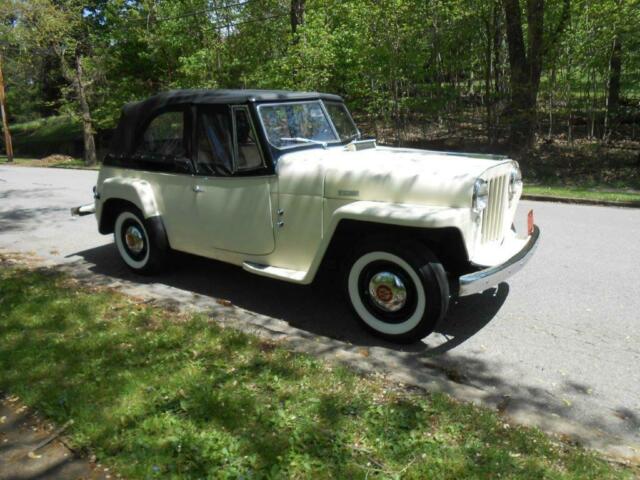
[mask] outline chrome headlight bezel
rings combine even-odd
[[[488,205],[489,191],[489,184],[486,179],[478,178],[475,182],[473,187],[472,208],[474,212],[478,214],[482,212]]]
[[[514,162],[514,166],[510,174],[509,189],[509,202],[512,202],[516,195],[522,192],[523,183],[522,180],[522,175],[521,171],[517,162]]]

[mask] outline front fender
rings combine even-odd
[[[405,204],[397,204],[367,201],[358,201],[341,206],[334,211],[328,224],[327,235],[331,235],[341,220],[348,219],[411,227],[434,228],[455,227],[460,228],[463,234],[472,220],[470,208],[454,208]]]
[[[301,283],[309,283],[313,280],[318,269],[331,242],[340,222],[344,220],[352,220],[364,222],[406,227],[425,228],[431,229],[454,227],[460,229],[466,248],[470,238],[469,232],[472,228],[472,211],[468,208],[457,208],[439,207],[405,204],[393,204],[381,202],[363,201],[357,201],[339,206],[329,213],[329,218],[325,218],[325,229],[322,240],[310,267]]]

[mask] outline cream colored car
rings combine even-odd
[[[428,335],[446,312],[451,296],[475,294],[498,284],[520,268],[532,254],[540,233],[530,218],[528,237],[518,238],[512,226],[522,187],[519,165],[506,157],[449,153],[377,146],[374,140],[363,140],[341,98],[330,94],[274,91],[226,90],[185,90],[163,93],[124,108],[111,149],[98,175],[94,208],[101,234],[114,234],[116,246],[124,262],[137,273],[154,273],[165,265],[169,250],[178,250],[238,265],[250,273],[295,283],[310,284],[323,263],[340,266],[345,293],[358,318],[375,333],[393,341],[414,341]],[[94,209],[80,208],[76,213],[86,213]]]

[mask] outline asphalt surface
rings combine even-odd
[[[487,392],[503,412],[534,412],[616,436],[631,445],[640,445],[640,210],[522,201],[516,227],[524,227],[526,211],[533,208],[542,233],[540,247],[526,268],[497,289],[457,301],[437,331],[420,343],[403,347],[382,342],[362,330],[345,304],[330,271],[323,272],[312,286],[298,286],[255,276],[236,267],[193,256],[180,255],[167,273],[151,280],[133,276],[121,264],[110,237],[98,234],[94,217],[70,218],[69,208],[90,202],[97,173],[92,171],[14,167],[1,166],[0,171],[0,251],[31,252],[52,263],[74,263],[118,281],[132,281],[147,290],[171,297],[176,289],[193,293],[194,297],[226,299],[242,309],[269,317],[319,340],[328,337],[366,349],[383,369],[399,372],[409,379],[434,371],[443,372],[450,381]],[[237,322],[251,321],[252,316],[238,316]]]

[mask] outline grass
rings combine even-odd
[[[42,166],[65,168],[84,168],[83,162],[77,159],[69,160],[61,155],[56,154],[76,151],[75,144],[82,141],[82,129],[80,121],[64,114],[11,125],[11,130],[14,149],[20,156],[16,161],[17,165]],[[32,157],[44,157],[52,161],[44,162]],[[0,164],[6,163],[6,157],[2,156],[0,160]]]
[[[43,159],[24,157],[14,157],[13,163],[7,163],[7,156],[0,156],[0,165],[12,165],[34,167],[59,168],[82,169],[94,170],[99,169],[100,165],[91,166],[91,167],[85,165],[83,159],[74,158],[58,155],[52,155]]]
[[[189,316],[156,308],[107,289],[90,289],[51,270],[29,270],[6,266],[0,269],[0,390],[16,395],[60,425],[71,418],[75,422],[69,434],[75,447],[92,451],[99,460],[129,478],[429,478],[616,479],[632,478],[633,470],[612,465],[577,447],[550,439],[538,430],[510,425],[492,411],[456,402],[442,394],[430,394],[398,388],[377,377],[366,377],[220,326],[206,315]]]
[[[640,206],[640,191],[619,189],[606,189],[602,187],[566,186],[530,185],[532,186],[525,186],[524,194],[545,196],[551,198],[556,197],[585,200],[627,203],[638,203]]]
[[[18,145],[28,143],[60,143],[75,140],[82,137],[82,128],[79,121],[67,116],[61,115],[59,116],[53,116],[12,125],[10,129],[15,143]]]

